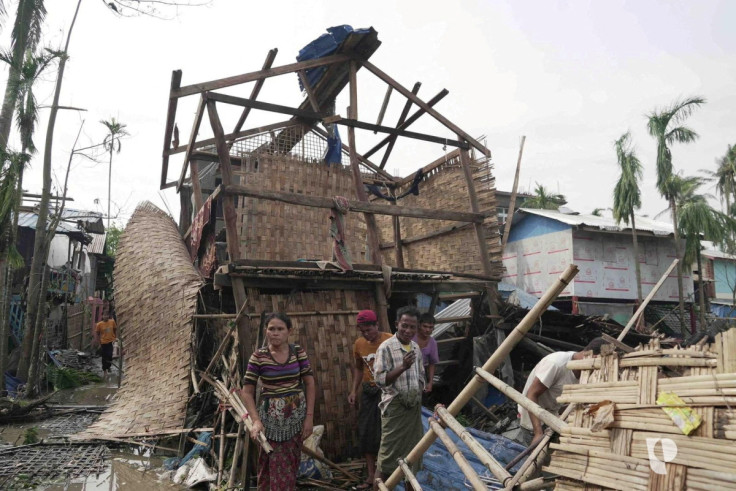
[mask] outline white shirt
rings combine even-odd
[[[566,366],[576,352],[557,352],[548,355],[539,362],[532,371],[528,378],[522,393],[526,396],[535,378],[539,379],[541,383],[548,388],[538,399],[537,403],[542,407],[556,415],[563,404],[557,402],[557,398],[562,394],[563,385],[576,384],[580,382]],[[532,424],[527,411],[519,404],[518,409],[520,416],[520,425],[525,429],[533,430]]]

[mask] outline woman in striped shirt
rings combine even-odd
[[[305,352],[300,346],[287,343],[292,329],[291,319],[283,313],[271,313],[266,318],[266,337],[269,345],[254,352],[249,361],[241,394],[246,407],[253,421],[251,436],[255,439],[262,430],[274,449],[271,454],[260,452],[258,466],[258,490],[295,490],[302,441],[312,433],[315,396],[315,384],[310,364]],[[255,400],[256,384],[260,378],[262,385],[261,401],[257,409]]]

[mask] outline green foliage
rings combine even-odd
[[[620,137],[614,144],[618,162],[621,173],[613,191],[613,217],[619,223],[622,221],[628,225],[635,211],[641,207],[641,192],[639,186],[639,182],[643,174],[642,165],[635,153],[632,145],[630,131]]]
[[[524,201],[524,208],[545,209],[556,210],[567,203],[565,196],[561,194],[556,194],[552,193],[543,186],[536,182],[536,187],[534,191],[534,195]]]
[[[39,442],[38,431],[37,427],[31,427],[26,429],[23,436],[23,444],[25,445],[37,443]]]
[[[78,370],[71,368],[66,368],[49,367],[49,380],[53,385],[55,390],[59,390],[79,387],[90,383],[103,381],[100,377],[91,373]]]
[[[456,416],[456,420],[464,427],[467,427],[471,425],[471,423],[465,415],[461,413]]]
[[[119,228],[113,223],[107,230],[106,244],[105,246],[107,255],[114,258],[116,254],[119,243],[120,238],[124,230],[123,228]]]
[[[599,217],[601,217],[603,216],[602,212],[604,211],[604,208],[595,208],[591,211],[591,215]]]

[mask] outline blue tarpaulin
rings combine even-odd
[[[464,491],[471,488],[464,475],[442,442],[438,438],[423,456],[422,469],[415,475],[424,490],[433,490]],[[517,455],[525,449],[525,447],[502,436],[488,433],[468,427],[468,431],[501,465],[506,465]],[[490,472],[454,433],[447,431],[448,435],[462,452],[464,456],[481,478],[495,479]],[[424,431],[428,432],[428,418],[432,416],[432,411],[422,407],[422,420]],[[523,460],[510,470],[513,475],[523,464]],[[403,483],[396,489],[404,489]],[[501,484],[497,488],[504,488]]]
[[[348,35],[355,32],[359,34],[366,34],[371,31],[368,29],[353,29],[349,24],[327,28],[328,33],[322,35],[302,48],[296,58],[299,62],[328,56],[336,52]],[[306,70],[306,77],[310,86],[315,86],[326,70],[326,67],[319,67]],[[301,90],[305,90],[300,79],[299,84]]]

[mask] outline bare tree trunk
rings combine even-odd
[[[635,269],[637,288],[638,303],[641,304],[643,296],[642,294],[641,279],[641,272],[639,258],[639,252],[637,232],[634,213],[631,213],[632,232],[633,250],[634,248]]]
[[[678,294],[679,302],[680,322],[681,334],[686,335],[685,315],[683,281],[683,265],[680,240],[678,225],[677,205],[673,196],[670,200],[670,206],[672,213],[674,236],[675,252],[678,260],[677,269]]]
[[[22,345],[22,355],[20,359],[17,376],[22,379],[28,380],[28,363],[32,354],[33,342],[32,336],[35,329],[34,321],[38,311],[41,295],[45,298],[45,292],[40,291],[43,268],[46,267],[47,255],[44,250],[45,239],[51,188],[51,165],[54,129],[56,120],[65,66],[68,56],[68,50],[70,39],[82,0],[78,0],[73,19],[67,37],[63,55],[60,59],[54,97],[50,112],[45,143],[43,169],[43,189],[39,209],[34,246],[34,253],[31,268],[29,285],[28,306],[26,317],[26,330]]]
[[[43,295],[39,300],[33,327],[32,345],[31,354],[29,361],[26,398],[36,398],[39,379],[38,375],[40,344],[41,337],[45,335],[44,329],[48,315],[48,305],[45,293],[48,288],[50,268],[45,267],[43,271],[40,286],[40,290]]]

